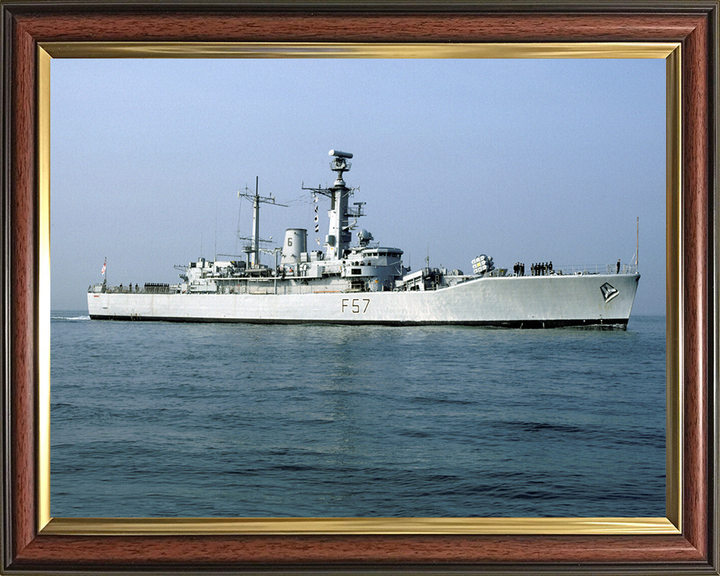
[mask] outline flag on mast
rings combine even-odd
[[[106,270],[106,265],[107,259],[105,256],[105,258],[101,273],[102,274],[104,275]]]

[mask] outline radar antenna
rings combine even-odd
[[[344,186],[345,184],[343,177],[344,172],[349,171],[351,167],[352,163],[347,161],[353,157],[353,153],[348,153],[337,150],[330,150],[329,155],[334,157],[330,162],[330,169],[338,174],[335,186]]]

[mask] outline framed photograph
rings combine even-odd
[[[626,4],[575,4],[520,6],[480,3],[452,3],[435,6],[419,3],[354,3],[290,4],[285,2],[216,4],[145,2],[141,3],[65,2],[55,3],[6,1],[1,4],[3,13],[2,75],[3,177],[3,278],[4,358],[3,387],[3,571],[15,573],[57,572],[92,573],[115,571],[130,573],[146,571],[165,572],[190,571],[273,573],[320,573],[413,572],[424,573],[453,570],[475,573],[559,572],[606,573],[649,571],[672,574],[691,571],[718,574],[717,446],[717,298],[715,232],[715,212],[717,156],[717,2],[667,3],[657,6]],[[153,502],[141,491],[133,503],[132,483],[127,484],[120,506],[102,508],[102,491],[117,491],[120,483],[97,484],[86,490],[82,504],[79,492],[64,488],[51,494],[51,441],[61,445],[65,437],[50,428],[50,340],[51,330],[50,287],[50,234],[67,243],[62,227],[52,228],[50,216],[51,171],[61,172],[66,165],[61,163],[51,169],[51,138],[61,138],[52,150],[53,158],[84,158],[89,171],[102,169],[94,152],[108,142],[109,155],[117,155],[114,145],[133,147],[133,138],[121,142],[131,118],[143,129],[155,122],[174,123],[174,119],[191,117],[198,143],[202,141],[205,125],[214,123],[203,111],[203,106],[179,107],[177,97],[155,101],[144,119],[142,108],[129,108],[112,116],[106,109],[99,112],[100,123],[94,124],[86,96],[98,94],[105,88],[120,90],[120,97],[113,101],[117,109],[132,99],[131,94],[146,94],[149,102],[151,92],[172,94],[177,87],[171,77],[161,80],[165,63],[177,63],[176,78],[195,79],[185,85],[193,87],[191,101],[206,99],[208,110],[224,110],[211,91],[197,92],[199,87],[212,85],[215,64],[228,65],[241,60],[253,63],[251,72],[231,77],[233,82],[244,87],[246,113],[258,115],[264,103],[283,113],[309,117],[296,134],[289,123],[282,124],[288,141],[298,141],[314,122],[306,109],[294,109],[291,99],[276,97],[284,91],[302,93],[312,89],[313,79],[330,86],[323,74],[340,79],[345,75],[353,83],[354,66],[370,66],[379,86],[401,81],[406,91],[417,96],[392,107],[389,94],[378,89],[377,94],[389,111],[384,124],[389,134],[386,142],[397,142],[390,156],[398,171],[403,172],[403,154],[419,156],[423,151],[412,146],[421,136],[409,131],[402,136],[393,122],[407,111],[407,120],[428,106],[425,117],[451,125],[457,121],[456,140],[435,147],[433,154],[446,150],[445,165],[457,160],[457,170],[462,171],[472,153],[461,129],[481,126],[467,114],[473,103],[472,89],[463,94],[463,102],[455,98],[463,89],[447,88],[449,80],[444,75],[451,62],[456,78],[468,77],[468,65],[480,62],[513,62],[517,84],[504,87],[509,111],[512,98],[523,101],[517,94],[532,89],[532,75],[524,75],[524,62],[542,61],[547,69],[570,62],[608,62],[608,66],[589,69],[572,77],[579,83],[609,84],[604,75],[625,74],[625,84],[641,86],[646,81],[640,66],[620,68],[617,62],[656,63],[654,79],[660,78],[664,99],[647,98],[634,104],[637,118],[661,102],[660,132],[654,135],[656,165],[658,136],[665,144],[663,173],[654,175],[665,188],[665,204],[655,210],[664,216],[664,229],[650,236],[654,251],[661,258],[648,267],[648,284],[664,314],[665,354],[665,424],[664,444],[665,470],[658,476],[665,486],[665,505],[646,508],[658,513],[634,514],[638,507],[610,505],[577,510],[561,504],[568,494],[547,494],[556,505],[543,508],[515,508],[531,513],[515,515],[491,508],[465,511],[465,500],[459,499],[455,508],[445,506],[439,497],[425,499],[420,508],[387,507],[371,508],[368,514],[353,514],[358,508],[342,504],[352,500],[347,494],[290,509],[279,494],[284,488],[274,487],[278,496],[258,497],[255,507],[230,507],[222,495],[232,488],[216,489],[210,474],[206,488],[221,505],[170,509],[143,505]],[[215,234],[201,226],[181,225],[193,251],[199,245],[201,255],[214,253],[213,261],[219,261],[217,226],[229,210],[206,194],[203,200],[215,203]],[[243,199],[262,198],[269,203],[282,203],[284,199],[277,190],[275,197],[251,180],[261,160],[247,155],[241,182],[219,184],[247,189]],[[162,449],[141,439],[148,429],[136,428],[131,451],[126,451],[124,460],[142,467],[141,458],[162,460]],[[127,152],[126,161],[138,167],[136,182],[143,191],[141,158],[145,154],[150,171],[161,165],[163,154],[154,155],[160,143],[152,138],[146,150]],[[544,127],[534,127],[549,152],[552,148],[552,136],[578,112],[558,105],[556,114]],[[329,92],[317,104],[340,123],[347,113],[346,91]],[[649,170],[640,158],[619,150],[613,160],[604,161],[621,175]],[[142,228],[116,229],[110,243],[126,242],[129,262],[143,243]],[[73,198],[84,207],[76,207],[78,221],[94,217],[112,219],[86,192]],[[272,458],[289,475],[303,472],[287,459],[282,445],[264,445],[260,459]],[[524,432],[536,434],[539,451],[552,449],[545,423],[522,423]],[[121,256],[107,258],[89,250],[81,253],[82,266],[89,266],[86,260],[99,258],[91,265],[112,271]],[[305,228],[312,229],[312,209],[323,188],[306,188],[304,181],[300,189],[307,192],[302,209],[309,214]],[[433,446],[432,436],[411,425],[400,430],[407,437],[417,436],[430,454],[444,450]],[[193,179],[180,165],[168,164],[178,177],[174,182],[173,197],[182,198],[184,181]],[[605,120],[586,127],[587,138],[602,134],[611,140],[617,133]],[[170,201],[163,199],[155,206],[138,201],[130,208],[141,222],[144,213],[164,209]],[[62,122],[51,125],[53,97],[59,98],[65,113],[74,100],[79,111],[62,114]],[[619,448],[617,466],[635,470],[640,479],[645,460],[625,457]],[[522,140],[504,140],[496,132],[483,151],[490,153],[495,146],[506,152]],[[636,148],[650,156],[648,128],[638,120]],[[522,227],[546,223],[556,230],[558,224],[540,204],[534,205],[538,217]],[[282,148],[272,160],[271,171],[284,174],[288,151]],[[292,178],[306,180],[329,177],[314,167],[307,175],[292,165]],[[75,270],[76,264],[59,250],[53,252],[53,265]],[[426,86],[444,85],[447,91],[438,90],[438,102],[419,96]],[[412,267],[431,266],[430,245],[426,254],[410,256]],[[91,464],[83,455],[70,452],[65,465],[75,459],[78,472]],[[65,175],[56,188],[72,199],[72,178]],[[532,275],[544,275],[553,270],[549,261],[533,266]],[[429,479],[440,487],[452,474],[443,469]],[[645,377],[642,365],[621,382],[639,382]],[[96,200],[110,202],[112,192],[97,184]],[[532,118],[518,113],[514,120],[519,134]],[[577,159],[593,148],[576,136]],[[350,157],[349,152],[331,151],[336,167]],[[649,185],[650,175],[639,173],[629,186]],[[616,202],[597,185],[596,202]],[[213,380],[198,372],[186,383],[209,383]],[[130,288],[112,288],[120,292],[140,290],[131,284],[150,278],[128,278]],[[393,216],[379,223],[380,231],[394,230]],[[356,83],[347,98],[362,98],[363,87]],[[409,206],[388,198],[389,208],[402,211]],[[485,224],[497,237],[503,229],[486,218]],[[119,411],[132,400],[128,391],[116,404]],[[386,172],[350,185],[391,178]],[[74,210],[71,205],[53,205],[53,214]],[[610,211],[597,213],[601,220],[621,219]],[[53,289],[61,287],[64,275],[53,273]],[[102,86],[107,72],[115,75],[114,86]],[[87,228],[96,245],[103,246],[97,230]],[[182,441],[180,427],[164,441]],[[116,477],[130,479],[134,471],[115,470]],[[637,268],[643,243],[638,244],[632,265]],[[312,164],[311,151],[303,144],[303,159]],[[269,420],[268,412],[259,409],[254,412],[258,419]],[[83,82],[90,69],[100,82]],[[154,85],[140,82],[141,75],[154,76]],[[460,407],[442,413],[443,417],[457,417]],[[218,393],[218,389],[207,387],[192,394]],[[302,405],[288,416],[303,419]],[[504,75],[499,69],[485,71],[486,77]],[[262,380],[262,372],[249,372],[248,379]],[[644,486],[656,503],[658,489]],[[498,200],[487,207],[507,212]],[[248,269],[259,255],[248,252]],[[388,62],[400,62],[395,70],[384,70]],[[164,157],[180,149],[169,143]],[[420,68],[428,62],[447,63],[443,66]],[[157,290],[167,285],[145,285],[144,290]],[[436,216],[448,220],[448,215],[433,207]],[[426,138],[439,137],[428,125]],[[333,247],[332,228],[324,243]],[[562,98],[567,87],[547,98]],[[313,418],[322,424],[322,413],[313,411]],[[54,406],[53,419],[66,408]],[[348,409],[348,405],[335,406],[336,414]],[[555,433],[568,432],[559,421]],[[588,100],[590,108],[601,106],[600,101]],[[198,338],[215,339],[217,334],[202,334]],[[229,144],[222,153],[238,153]],[[382,162],[370,157],[371,166],[378,167]],[[91,68],[71,68],[85,61]],[[504,190],[502,182],[492,182],[498,190]],[[414,399],[434,401],[418,393]],[[317,245],[323,244],[316,224]],[[625,499],[638,498],[629,489]],[[178,262],[153,262],[158,267]],[[483,126],[492,132],[492,122],[488,120]],[[656,248],[665,241],[665,254]],[[645,363],[645,372],[658,369]],[[362,204],[352,208],[361,216]],[[348,301],[347,308],[352,314],[354,302]],[[616,117],[618,132],[624,121]],[[355,160],[359,168],[364,160],[359,156]],[[116,433],[111,427],[106,429],[107,436]],[[222,449],[209,443],[207,450]],[[625,121],[624,134],[632,131]],[[370,236],[363,228],[360,239]],[[444,275],[464,275],[455,270]],[[123,274],[132,269],[127,263],[123,269]],[[159,485],[165,480],[160,473],[157,478]],[[605,244],[614,242],[607,233]],[[316,65],[320,60],[329,72]],[[142,62],[145,69],[131,67]],[[364,362],[363,369],[376,369]],[[323,495],[322,486],[313,495]],[[171,369],[162,359],[163,370]],[[372,418],[367,426],[378,426]],[[615,295],[608,291],[606,302]],[[275,70],[282,63],[284,73]],[[81,238],[78,246],[89,244]],[[582,100],[582,90],[574,95]],[[214,134],[225,134],[221,127]],[[134,142],[141,142],[139,131]],[[664,276],[657,271],[665,266]],[[431,510],[427,515],[416,510]],[[454,485],[446,484],[446,493]],[[326,155],[325,148],[316,155]],[[407,275],[402,282],[412,282]],[[595,483],[603,485],[602,476]]]

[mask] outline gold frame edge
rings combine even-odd
[[[677,43],[627,43],[428,44],[218,43],[40,42],[38,46],[38,143],[39,228],[38,313],[39,338],[38,427],[38,529],[41,534],[60,535],[304,534],[575,534],[586,535],[679,534],[681,530],[682,456],[682,315],[680,278],[682,274],[681,225],[681,88],[681,45]],[[50,508],[50,73],[52,58],[216,58],[220,57],[319,58],[664,58],[667,62],[667,249],[668,269],[678,270],[677,276],[667,275],[666,313],[667,317],[666,518],[256,518],[221,519],[75,518],[52,518]]]
[[[38,122],[37,126],[38,200],[39,235],[38,276],[38,405],[37,409],[38,423],[38,446],[37,450],[38,482],[37,490],[38,504],[38,526],[41,530],[50,520],[50,318],[51,314],[50,263],[50,83],[51,57],[44,49],[38,48],[37,70],[38,86]]]
[[[520,43],[454,43],[450,44],[428,43],[345,43],[260,43],[204,42],[200,43],[168,42],[147,43],[141,42],[45,42],[40,45],[54,57],[71,58],[213,58],[221,57],[251,58],[615,58],[667,58],[677,47],[679,43],[657,42],[640,43],[636,42]]]
[[[683,395],[682,369],[683,365],[682,346],[683,311],[682,306],[682,284],[680,280],[683,276],[682,223],[682,155],[681,136],[682,132],[681,95],[681,45],[666,58],[666,187],[667,270],[676,270],[678,275],[666,274],[666,507],[666,515],[678,529],[682,530],[681,494],[683,487],[682,469]]]
[[[154,519],[150,518],[60,518],[51,520],[41,532],[44,535],[205,535],[334,535],[384,534],[388,535],[455,534],[551,535],[568,534],[580,535],[679,534],[677,528],[667,518],[244,518],[240,519],[226,518],[211,519],[203,518]]]

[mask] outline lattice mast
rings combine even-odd
[[[245,193],[238,191],[238,198],[245,198],[249,200],[253,203],[253,218],[252,237],[239,237],[239,239],[252,241],[250,245],[246,246],[244,251],[249,254],[249,261],[250,267],[255,267],[259,266],[260,242],[268,242],[260,239],[259,230],[260,219],[259,214],[261,202],[279,206],[287,207],[287,205],[276,203],[274,196],[260,196],[258,191],[259,179],[256,175],[256,185],[254,195],[250,191],[246,186]]]

